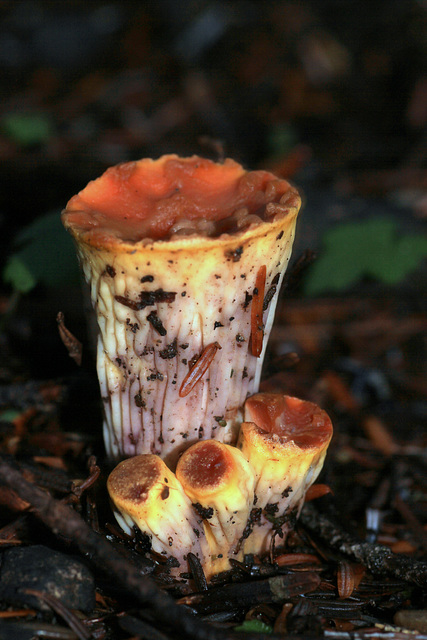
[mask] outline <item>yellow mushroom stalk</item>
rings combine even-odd
[[[127,459],[118,464],[108,478],[107,485],[116,519],[125,532],[132,536],[134,525],[149,537],[153,551],[167,558],[171,556],[176,560],[180,572],[188,571],[187,556],[190,551],[203,561],[207,548],[203,530],[199,523],[189,498],[184,492],[174,473],[167,467],[160,457],[152,454],[146,454]]]
[[[263,360],[281,283],[290,257],[300,199],[298,193],[286,182],[265,171],[247,172],[233,160],[217,163],[195,156],[183,159],[170,154],[154,161],[146,159],[113,167],[71,199],[63,213],[63,222],[74,238],[83,271],[90,288],[98,324],[97,370],[104,407],[104,436],[107,452],[112,459],[151,453],[157,454],[173,468],[181,452],[199,440],[212,439],[235,445],[241,418],[241,409],[246,399],[258,390]]]
[[[243,559],[240,543],[252,508],[254,496],[255,474],[243,455],[236,447],[224,444],[214,440],[207,440],[193,445],[187,449],[178,462],[176,474],[187,496],[191,499],[193,506],[203,525],[204,531],[210,550],[209,558],[206,558],[203,566],[207,577],[230,568],[229,558]]]
[[[265,553],[269,551],[272,541],[276,536],[283,537],[289,528],[292,514],[298,515],[303,503],[306,491],[316,479],[321,471],[328,446],[332,436],[332,425],[328,415],[314,403],[279,394],[259,393],[248,399],[245,405],[245,421],[241,427],[238,446],[254,471],[256,478],[254,504],[258,512],[258,517],[253,524],[253,529],[244,546],[245,553]]]

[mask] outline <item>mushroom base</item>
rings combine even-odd
[[[294,412],[293,424],[287,427],[293,437],[272,433],[277,426],[271,425],[270,431],[248,422],[241,424],[237,447],[214,440],[205,440],[191,445],[179,459],[175,472],[171,471],[158,455],[142,454],[121,462],[108,478],[108,489],[119,524],[131,535],[134,524],[151,539],[153,551],[167,558],[174,557],[171,571],[176,577],[189,572],[188,556],[190,552],[199,559],[208,580],[214,575],[231,568],[231,559],[242,561],[246,554],[262,555],[283,544],[303,505],[306,493],[321,471],[332,433],[332,426],[326,413],[311,403],[279,395],[284,414],[290,406]],[[271,395],[257,394],[261,401],[272,401]],[[298,413],[305,421],[299,425]]]

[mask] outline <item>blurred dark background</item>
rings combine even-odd
[[[426,134],[427,110],[427,11],[425,2],[414,0],[323,0],[279,1],[159,0],[147,2],[14,0],[0,2],[0,224],[1,270],[16,249],[15,234],[44,214],[61,210],[71,196],[113,164],[164,153],[199,154],[217,159],[224,152],[249,168],[266,167],[291,180],[302,190],[305,204],[298,231],[295,256],[308,248],[321,250],[324,234],[337,223],[387,217],[395,222],[400,233],[423,234],[427,207]],[[71,315],[80,306],[71,289],[57,287],[53,296],[37,286],[27,299],[38,317],[36,360],[44,360],[43,332],[59,306]],[[425,292],[425,272],[417,266],[417,278],[403,279],[403,286],[413,290],[419,300]],[[11,284],[2,281],[3,311],[10,304]]]

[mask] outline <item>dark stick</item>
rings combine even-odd
[[[126,560],[102,537],[93,531],[75,511],[68,506],[54,499],[48,494],[25,480],[22,475],[11,466],[0,455],[0,482],[12,487],[16,494],[31,505],[33,513],[56,535],[60,535],[73,540],[83,554],[87,555],[91,561],[103,570],[112,573],[118,582],[142,604],[149,605],[160,620],[167,620],[169,624],[190,638],[201,640],[224,640],[224,632],[209,625],[197,618],[180,606],[168,595],[160,590],[153,581],[139,573],[138,569]]]
[[[56,319],[57,321],[59,333],[61,339],[68,352],[70,357],[75,361],[78,366],[81,366],[82,362],[82,352],[83,348],[82,344],[68,329],[65,325],[64,313],[59,312]]]
[[[393,553],[389,548],[383,545],[364,542],[348,533],[322,513],[311,503],[306,503],[300,516],[301,523],[314,536],[320,539],[330,547],[350,557],[364,565],[374,574],[391,574],[399,579],[425,587],[427,583],[427,563]]]
[[[182,598],[181,602],[196,608],[199,612],[205,615],[229,609],[248,608],[261,604],[287,601],[296,596],[314,591],[320,585],[320,578],[317,573],[307,572],[276,576],[265,580],[261,580],[242,583],[230,584],[198,594],[192,595]]]
[[[169,640],[168,636],[165,635],[157,630],[147,623],[139,619],[129,615],[126,615],[118,620],[119,625],[122,629],[131,634],[143,638],[146,640]]]

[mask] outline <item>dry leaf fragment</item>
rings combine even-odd
[[[376,449],[377,449],[386,456],[391,456],[397,453],[400,448],[393,438],[386,426],[380,419],[372,415],[366,417],[363,421],[362,425],[366,434]]]
[[[351,564],[347,561],[344,560],[339,562],[337,573],[337,583],[338,593],[340,597],[344,599],[349,598],[352,594],[354,590],[355,583],[354,582],[354,572]]]
[[[59,335],[71,358],[75,361],[78,366],[81,366],[82,358],[82,343],[69,331],[65,325],[64,318],[64,314],[61,312],[59,312],[56,319],[58,324]]]
[[[305,503],[310,501],[324,496],[328,494],[333,494],[332,490],[327,484],[318,483],[311,486],[307,491],[305,497]]]

